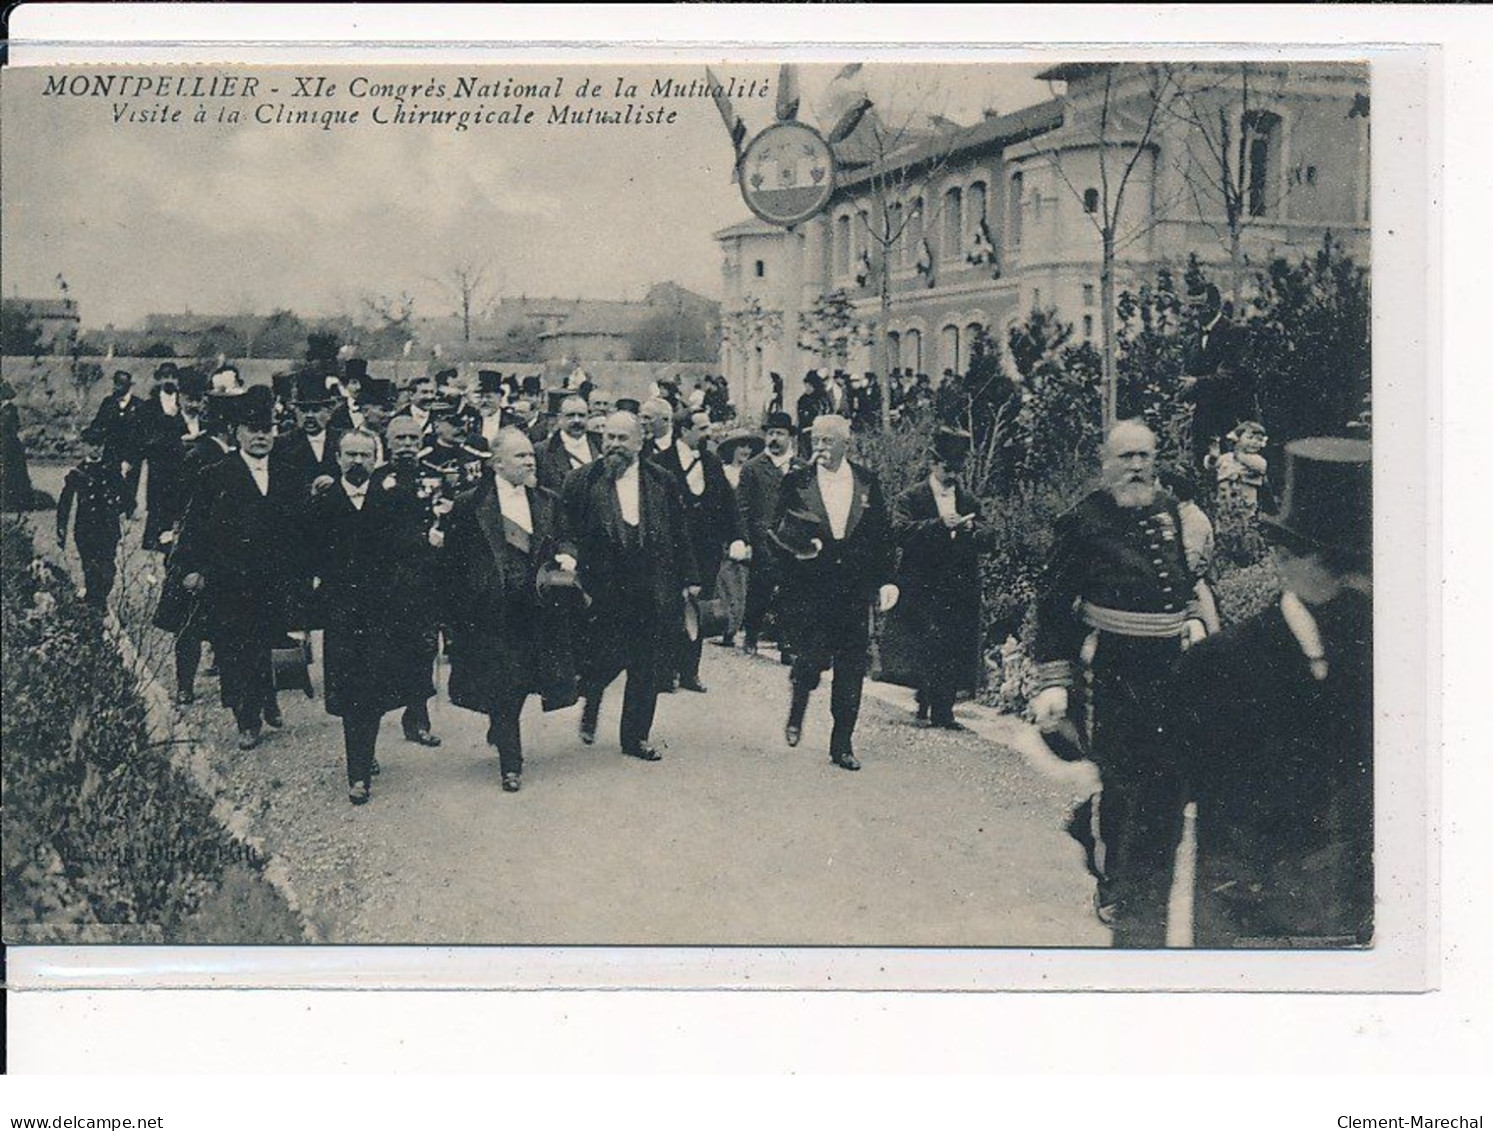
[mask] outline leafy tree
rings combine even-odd
[[[702,310],[665,308],[649,316],[629,337],[633,360],[654,362],[713,361],[718,355],[719,328]]]
[[[310,332],[306,338],[305,360],[310,363],[335,364],[342,341],[341,335],[332,329],[318,329]]]
[[[255,356],[266,358],[291,358],[297,356],[304,347],[308,332],[308,328],[299,316],[288,310],[280,309],[272,312],[261,324],[254,338],[253,351]]]
[[[140,350],[139,356],[143,358],[159,358],[163,359],[176,357],[175,349],[168,341],[156,340],[148,343]]]
[[[221,355],[230,358],[247,356],[248,350],[248,342],[242,333],[225,324],[217,324],[204,331],[199,336],[195,351],[196,357],[211,358]]]
[[[809,310],[800,313],[798,344],[799,348],[816,355],[826,367],[844,368],[848,363],[850,348],[865,341],[865,327],[857,322],[852,300],[842,288],[819,296]]]
[[[40,356],[43,352],[41,327],[20,304],[0,303],[0,353],[10,356]]]

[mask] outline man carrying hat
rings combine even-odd
[[[1172,853],[1182,821],[1182,783],[1166,762],[1161,732],[1171,669],[1183,649],[1206,635],[1185,550],[1177,503],[1156,486],[1156,437],[1144,424],[1130,419],[1113,426],[1103,445],[1102,485],[1057,519],[1053,544],[1037,597],[1034,651],[1040,685],[1031,705],[1038,726],[1059,733],[1062,722],[1079,716],[1086,669],[1092,683],[1092,757],[1101,772],[1102,791],[1083,812],[1098,814],[1089,867],[1100,878],[1095,906],[1101,920],[1113,926],[1115,946],[1156,947],[1164,945]],[[1071,825],[1075,838],[1088,833],[1080,825]]]
[[[273,396],[268,386],[252,386],[236,396],[225,398],[221,408],[231,414],[239,449],[204,471],[184,517],[173,565],[182,571],[184,588],[206,601],[210,637],[219,668],[222,704],[234,712],[241,750],[258,744],[262,723],[277,728],[283,723],[275,695],[271,651],[286,632],[286,599],[301,558],[283,553],[286,531],[301,531],[306,501],[288,475],[269,458],[274,444]]]
[[[979,504],[957,481],[966,466],[971,444],[970,433],[944,428],[935,433],[929,477],[905,491],[893,504],[892,531],[901,552],[898,580],[902,596],[894,615],[914,643],[919,681],[919,718],[928,718],[934,727],[956,730],[964,729],[953,716],[956,693],[977,688],[983,659],[980,637],[981,617],[979,555],[990,547],[994,531],[983,522]]]
[[[530,694],[541,694],[546,711],[576,702],[575,674],[568,636],[569,616],[545,582],[552,569],[575,579],[576,559],[572,548],[561,540],[560,498],[537,482],[533,443],[516,427],[499,432],[489,468],[478,485],[458,496],[448,519],[441,554],[442,589],[452,666],[449,690],[453,704],[488,716],[487,742],[498,749],[503,791],[518,792],[524,765],[519,717]],[[580,590],[572,586],[566,591],[579,600]]]
[[[1170,689],[1167,740],[1176,773],[1188,776],[1197,805],[1195,944],[1202,947],[1364,946],[1373,939],[1373,837],[1372,501],[1370,444],[1362,440],[1311,438],[1287,444],[1285,500],[1279,513],[1261,519],[1281,580],[1282,594],[1262,612],[1186,653]]]
[[[790,677],[792,693],[784,738],[790,746],[798,746],[810,697],[825,670],[833,667],[831,761],[847,771],[861,768],[852,745],[868,660],[870,611],[874,602],[883,613],[895,606],[900,592],[892,580],[894,551],[888,514],[878,480],[872,471],[847,459],[851,425],[844,416],[828,415],[816,418],[812,431],[813,465],[790,472],[783,480],[772,536],[781,549],[784,566],[780,609],[788,625],[795,656]]]
[[[573,471],[592,463],[600,454],[600,440],[587,432],[589,409],[586,401],[578,393],[564,396],[559,405],[559,428],[536,449],[537,473],[539,485],[557,493],[562,489],[565,478]]]

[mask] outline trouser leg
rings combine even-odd
[[[926,683],[922,693],[923,701],[927,706],[931,720],[935,725],[947,724],[954,721],[953,709],[956,697],[954,688],[941,680],[931,680]]]
[[[657,695],[658,665],[656,650],[651,641],[644,640],[637,645],[628,660],[620,729],[620,741],[624,751],[632,751],[648,740],[656,710]]]
[[[523,760],[520,722],[522,709],[527,698],[527,693],[504,693],[501,697],[496,711],[490,714],[490,732],[493,736],[499,753],[500,769],[503,774],[520,774],[523,768]]]
[[[748,570],[747,588],[742,626],[745,645],[752,646],[757,644],[773,593],[773,583],[770,566],[754,564]]]
[[[428,699],[418,699],[406,705],[401,718],[402,729],[407,736],[431,729],[431,723],[428,707]]]
[[[106,607],[109,594],[113,587],[116,575],[115,557],[112,551],[107,553],[101,551],[80,556],[85,590],[85,603],[100,610]]]
[[[174,647],[175,671],[178,692],[189,692],[193,690],[201,656],[201,637],[195,626],[188,624],[176,637]]]
[[[831,696],[831,711],[833,724],[830,747],[832,755],[845,756],[853,753],[852,741],[861,702],[866,663],[864,646],[840,651],[835,660]]]
[[[376,744],[381,718],[378,713],[370,711],[355,711],[344,715],[342,720],[346,757],[348,785],[370,784]]]
[[[686,635],[682,640],[679,652],[679,676],[681,683],[698,682],[700,665],[704,641],[703,634],[691,642]]]

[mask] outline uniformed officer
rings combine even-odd
[[[1100,879],[1095,910],[1113,927],[1116,946],[1163,946],[1172,857],[1182,818],[1182,783],[1166,762],[1162,737],[1167,678],[1183,647],[1206,636],[1184,550],[1177,502],[1156,487],[1156,439],[1139,421],[1121,421],[1103,443],[1103,484],[1058,519],[1052,551],[1038,594],[1035,651],[1040,681],[1032,708],[1039,726],[1053,730],[1078,709],[1086,668],[1092,682],[1092,756],[1100,771],[1103,791],[1082,812],[1095,814],[1093,830],[1075,829],[1075,835],[1092,836],[1091,868]]]
[[[66,547],[69,522],[76,502],[76,516],[73,520],[74,543],[79,553],[84,581],[83,595],[86,604],[101,611],[105,608],[116,577],[116,556],[120,535],[120,517],[126,508],[126,484],[117,464],[104,458],[110,434],[100,425],[91,425],[83,431],[84,459],[67,473],[58,500],[56,512],[56,533],[59,550]]]

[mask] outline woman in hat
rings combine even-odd
[[[29,477],[25,448],[19,434],[19,414],[14,401],[14,390],[9,382],[0,378],[0,509],[8,513],[31,509],[34,493]]]
[[[971,446],[970,433],[944,428],[934,435],[929,477],[905,491],[893,505],[892,530],[901,554],[898,581],[904,599],[889,620],[883,658],[895,651],[898,636],[910,644],[919,695],[919,718],[943,729],[965,729],[954,719],[953,708],[958,692],[976,690],[983,670],[980,630],[981,620],[979,555],[989,547],[994,532],[983,522],[979,502],[957,481],[966,466]]]

